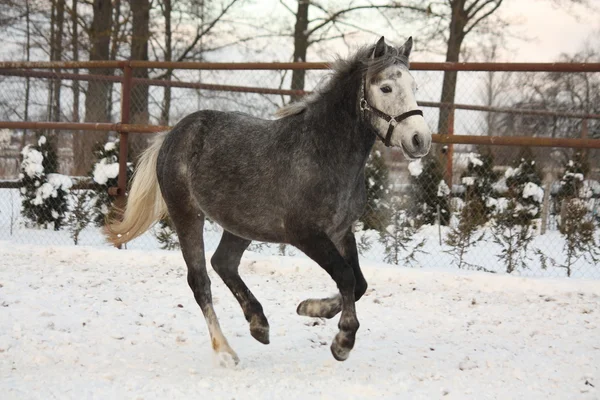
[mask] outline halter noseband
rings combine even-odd
[[[392,116],[378,109],[370,104],[367,98],[366,73],[363,78],[363,84],[361,88],[361,97],[359,103],[360,110],[364,112],[368,111],[380,118],[385,120],[389,125],[386,136],[384,138],[377,130],[376,132],[377,136],[382,140],[386,147],[391,147],[391,136],[396,125],[402,121],[412,116],[418,115],[423,116],[423,112],[419,109],[411,110],[395,116]]]

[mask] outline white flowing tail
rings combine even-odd
[[[167,215],[167,208],[161,193],[156,174],[156,169],[158,154],[165,137],[167,133],[160,133],[155,138],[152,144],[142,153],[133,177],[131,187],[124,212],[117,213],[122,219],[116,218],[108,221],[104,232],[108,240],[117,246],[130,241],[144,233],[155,223]]]

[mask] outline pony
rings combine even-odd
[[[221,330],[212,302],[211,285],[207,272],[203,235],[204,220],[207,216],[223,228],[222,238],[210,261],[214,269],[239,302],[253,338],[264,344],[269,344],[269,324],[260,303],[241,279],[238,269],[242,255],[253,240],[288,244],[296,247],[323,268],[336,283],[340,292],[331,297],[305,300],[298,305],[297,312],[301,316],[332,318],[341,312],[337,332],[330,347],[333,357],[339,361],[346,360],[354,346],[359,326],[355,306],[368,287],[360,268],[353,226],[362,214],[367,202],[364,173],[368,156],[378,137],[387,146],[400,147],[407,158],[416,159],[427,155],[431,145],[431,133],[415,100],[416,84],[409,71],[409,58],[413,43],[411,36],[401,47],[389,46],[382,36],[376,44],[360,48],[349,59],[335,61],[329,80],[311,95],[278,111],[276,119],[267,120],[240,113],[211,110],[200,110],[184,117],[169,132],[157,134],[153,142],[141,155],[131,186],[126,207],[120,218],[108,222],[105,232],[108,240],[118,246],[142,234],[158,221],[168,215],[174,225],[188,271],[187,281],[207,323],[213,349],[219,358],[240,361]]]

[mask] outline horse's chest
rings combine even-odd
[[[358,185],[345,193],[344,195],[340,197],[334,219],[334,225],[342,230],[345,230],[362,216],[367,202],[366,191],[363,183],[362,185]]]

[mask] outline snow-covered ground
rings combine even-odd
[[[224,331],[242,361],[234,370],[215,366],[204,321],[186,282],[186,272],[180,252],[105,249],[96,247],[39,246],[0,241],[0,398],[5,399],[55,398],[144,399],[303,399],[307,398],[342,399],[596,399],[600,398],[600,282],[580,279],[537,279],[459,271],[392,267],[371,262],[362,266],[371,288],[356,305],[361,326],[354,351],[344,364],[334,361],[328,347],[337,330],[337,320],[310,319],[295,315],[296,304],[305,298],[330,294],[336,290],[333,283],[320,268],[304,257],[275,257],[247,253],[242,262],[241,273],[263,305],[271,326],[271,344],[266,347],[250,337],[247,324],[235,299],[212,271],[214,302]]]

